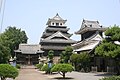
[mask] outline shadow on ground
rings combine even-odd
[[[94,76],[107,76],[105,77],[109,76],[112,76],[114,74],[106,73],[100,73],[102,74],[97,74]]]
[[[59,73],[50,73],[52,74],[46,73],[45,72],[40,74],[47,75],[55,75]]]
[[[75,78],[70,77],[62,78],[64,77],[56,77],[52,79],[63,80],[71,80]]]

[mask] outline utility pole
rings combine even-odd
[[[0,30],[0,34],[2,31],[3,24],[4,16],[5,8],[6,0],[0,0],[0,9],[1,19]]]
[[[3,0],[0,0],[0,15],[1,13],[2,8]]]

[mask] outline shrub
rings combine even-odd
[[[120,80],[120,76],[113,76],[109,77],[100,79],[101,80]]]
[[[34,65],[38,68],[37,69],[41,70],[41,69],[43,65],[43,63],[39,64]]]
[[[48,64],[46,64],[42,66],[41,70],[44,71],[45,71],[46,75],[47,73],[51,73],[51,69],[54,67],[54,63],[53,65],[52,63],[50,68]]]
[[[6,78],[11,78],[15,79],[18,75],[18,71],[17,68],[13,67],[12,65],[6,64],[0,64],[0,74],[1,80],[6,80]]]
[[[16,64],[16,68],[19,69],[21,68],[20,64]]]

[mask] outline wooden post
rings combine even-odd
[[[30,55],[28,55],[28,65],[30,65]]]

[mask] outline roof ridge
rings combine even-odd
[[[83,19],[83,22],[97,22],[99,25],[99,21],[95,20],[87,20]]]
[[[19,45],[41,45],[39,44],[32,44],[22,43]]]

